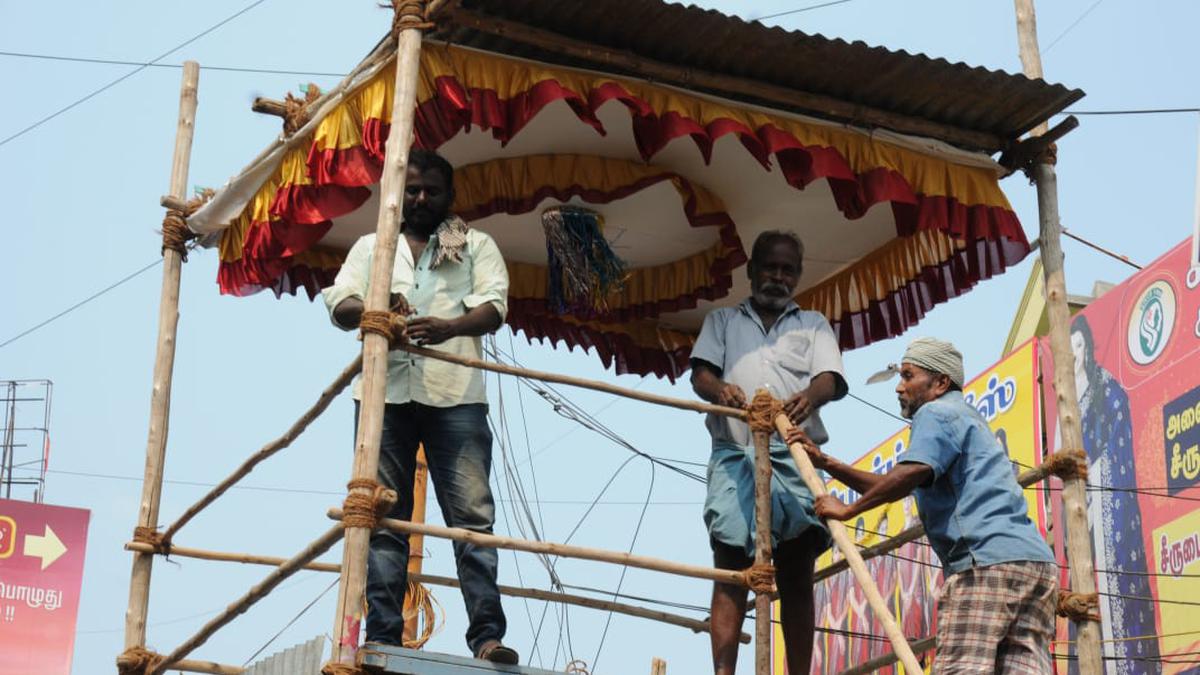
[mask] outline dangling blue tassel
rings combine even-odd
[[[614,252],[603,235],[603,218],[594,211],[571,206],[549,208],[541,215],[546,236],[549,279],[547,291],[547,306],[552,312],[563,313],[569,312],[580,316],[593,316],[607,312],[607,297],[623,288],[628,266]]]

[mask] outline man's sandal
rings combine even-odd
[[[519,665],[519,654],[514,650],[505,646],[498,640],[490,640],[480,647],[476,654],[475,658],[495,663],[510,665]]]

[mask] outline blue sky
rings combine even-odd
[[[181,71],[151,67],[0,148],[0,283],[5,288],[0,343],[158,257],[159,196],[167,191]],[[0,378],[50,378],[55,384],[48,502],[93,511],[74,665],[75,674],[109,672],[121,647],[130,558],[122,549],[135,521],[143,464],[160,275],[156,269],[0,351]],[[356,352],[357,342],[329,326],[322,304],[264,294],[239,300],[216,293],[216,251],[197,251],[184,269],[167,480],[214,483],[251,452],[283,431]],[[1069,229],[1146,264],[1191,232],[1197,145],[1196,115],[1081,117],[1082,126],[1059,144],[1059,181],[1063,222]],[[1182,1],[1079,0],[1038,7],[1047,79],[1087,90],[1079,110],[1197,106],[1198,4]],[[179,534],[179,545],[290,556],[327,527],[324,511],[339,502],[350,467],[351,403],[343,398],[294,446],[255,472],[237,489]],[[22,3],[0,0],[0,51],[139,61],[152,58],[244,7],[248,1],[82,3]],[[391,16],[374,2],[267,1],[163,61],[332,72],[349,71],[386,30]],[[769,20],[789,28],[1019,72],[1012,3],[949,0],[857,0]],[[492,398],[497,411],[502,395],[512,438],[504,443],[548,540],[564,540],[631,453],[559,416],[537,395],[508,381]],[[509,599],[509,641],[536,664],[560,668],[573,657],[597,665],[592,674],[645,672],[656,655],[675,673],[705,672],[707,638],[637,619],[615,616],[600,649],[606,615],[592,610],[551,608],[534,645],[543,604]],[[203,71],[189,185],[218,186],[278,133],[278,120],[249,112],[254,95],[278,97],[310,80],[329,87],[337,78]],[[896,408],[889,386],[862,387],[865,375],[897,357],[909,335],[938,335],[958,343],[973,375],[997,359],[1032,260],[935,311],[908,335],[845,356],[854,392],[890,410]],[[267,570],[182,560],[156,562],[148,642],[169,651]],[[0,139],[131,69],[0,56]],[[708,561],[699,484],[659,469],[634,549],[639,553],[697,563]],[[584,392],[564,393],[639,448],[656,455],[703,463],[708,442],[699,418]],[[196,656],[241,664],[333,581],[331,576],[302,572],[199,650]],[[637,458],[626,465],[571,541],[615,550],[628,548],[652,479],[648,463]],[[535,347],[503,331],[496,341],[528,366],[606,379],[646,390],[691,397],[685,386],[606,374],[593,356]],[[848,399],[827,409],[834,454],[855,458],[897,429],[896,421]],[[1094,279],[1120,281],[1130,269],[1067,240],[1067,278],[1071,293],[1089,293]],[[707,584],[629,570],[623,592],[697,605],[707,604]],[[330,592],[280,636],[267,653],[331,631],[334,593]],[[622,573],[617,568],[563,560],[557,571],[565,583],[612,590]],[[449,618],[430,648],[461,653],[464,612],[455,591],[434,588]],[[533,557],[502,554],[502,582],[545,588],[548,575]],[[1037,235],[1035,191],[1020,174],[1002,184],[1032,239]],[[793,0],[701,3],[752,18],[812,4]],[[205,489],[176,482],[165,486],[162,513],[171,520]],[[430,541],[427,571],[452,575],[450,546]],[[498,531],[516,533],[514,504],[504,501]]]

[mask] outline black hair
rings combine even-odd
[[[442,173],[448,188],[453,189],[453,180],[454,170],[451,164],[439,154],[430,150],[415,148],[410,151],[408,159],[408,166],[416,168],[423,173],[430,170],[436,170]]]
[[[1084,343],[1084,370],[1090,375],[1096,373],[1098,369],[1098,365],[1095,358],[1095,348],[1093,335],[1086,317],[1081,314],[1075,316],[1072,321],[1070,329],[1070,333],[1078,333],[1082,336]]]
[[[753,243],[750,261],[752,265],[761,260],[767,253],[769,246],[777,241],[786,241],[795,247],[799,261],[802,265],[804,254],[804,246],[800,237],[793,232],[784,230],[768,230],[759,234]]]

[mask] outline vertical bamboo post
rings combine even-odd
[[[862,589],[872,611],[880,623],[906,673],[924,673],[923,669],[917,660],[914,652],[889,609],[868,569],[860,552],[843,523],[835,520],[826,520],[826,524],[836,547],[841,551],[856,581]],[[827,494],[825,487],[802,446],[797,443],[789,445],[789,451],[805,483],[815,498]],[[784,437],[793,425],[785,414],[778,414],[774,420],[775,429]]]
[[[666,661],[655,656],[652,660],[652,664],[651,675],[667,675],[667,666]]]
[[[415,465],[413,492],[413,510],[410,521],[417,523],[425,523],[427,504],[428,468],[423,445],[418,448]],[[424,534],[412,534],[409,540],[409,559],[407,568],[410,581],[417,575],[421,574],[423,567],[423,546]],[[404,644],[408,644],[417,638],[419,626],[419,615],[415,613],[418,608],[413,594],[406,594],[404,602],[404,613],[414,612],[412,620],[405,620],[403,635]]]
[[[1036,183],[1039,214],[1039,239],[1049,327],[1049,341],[1054,363],[1053,379],[1063,448],[1082,451],[1083,445],[1081,421],[1074,376],[1074,355],[1070,346],[1069,330],[1070,314],[1067,301],[1059,216],[1056,174],[1053,163],[1044,157],[1036,160],[1033,177]],[[1065,479],[1062,494],[1063,511],[1067,532],[1067,547],[1070,582],[1073,592],[1088,594],[1095,592],[1094,565],[1086,503],[1086,478]],[[1035,10],[1033,0],[1015,0],[1020,56],[1026,76],[1040,79],[1043,74],[1037,38]],[[1102,671],[1099,623],[1089,619],[1077,623],[1077,644],[1078,664],[1082,675],[1099,675]],[[1035,135],[1045,132],[1044,124],[1033,131]]]
[[[377,224],[377,234],[369,280],[369,290],[365,303],[365,311],[387,311],[389,296],[401,222],[405,176],[413,127],[422,35],[420,26],[411,24],[401,28],[398,34],[392,121],[385,149],[385,160],[381,180],[381,204]],[[363,375],[362,398],[352,476],[356,480],[377,478],[385,398],[389,341],[385,336],[367,332],[363,337]],[[346,532],[333,639],[332,661],[343,664],[354,664],[362,625],[368,548],[371,531],[367,528],[351,527]],[[421,1],[397,8],[397,13],[415,8],[424,16],[425,2]],[[366,495],[368,488],[354,488]]]
[[[182,254],[170,248],[163,248],[163,277],[161,288],[155,362],[153,372],[150,416],[142,494],[139,508],[138,527],[156,528],[159,512],[169,421],[171,391],[178,319]],[[170,196],[183,200],[185,196],[196,112],[199,65],[193,60],[184,63],[180,102],[169,189]],[[144,646],[153,559],[154,553],[134,552],[125,628],[125,649]]]
[[[756,429],[752,431],[755,450],[755,517],[756,533],[754,562],[756,566],[770,564],[772,559],[771,504],[770,486],[771,482],[771,466],[769,446],[771,432]],[[771,607],[771,593],[755,592],[755,675],[771,675],[772,670],[771,649],[772,624]]]

